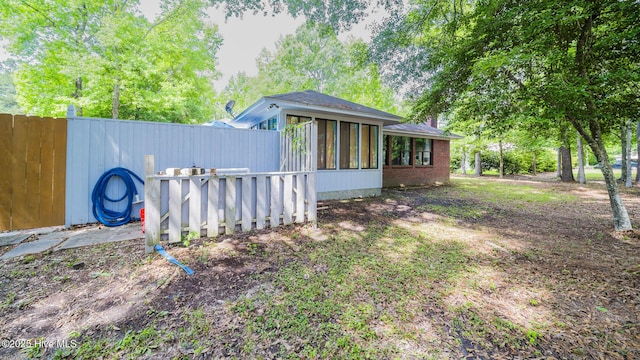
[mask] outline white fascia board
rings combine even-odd
[[[243,121],[244,117],[245,118],[255,110],[258,109],[266,103],[265,98],[263,97],[257,101],[234,118],[231,122],[233,125],[233,123],[237,123],[242,126],[242,125],[246,125]],[[253,124],[248,124],[247,127],[249,127]]]

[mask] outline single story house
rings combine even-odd
[[[237,128],[254,129],[258,131],[272,130],[281,131],[289,124],[297,124],[312,121],[317,125],[317,138],[311,143],[317,143],[314,156],[317,172],[317,195],[319,200],[340,199],[381,195],[381,187],[416,186],[448,182],[450,170],[450,140],[460,136],[447,134],[433,125],[402,123],[399,116],[314,91],[309,90],[263,97],[234,118],[230,124]]]
[[[74,107],[70,107],[66,118],[57,119],[0,114],[0,144],[15,144],[5,149],[7,154],[5,164],[4,176],[0,175],[0,183],[7,184],[6,196],[0,199],[0,231],[62,225],[69,226],[94,222],[92,190],[107,171],[116,168],[125,168],[141,176],[145,174],[145,155],[154,155],[156,172],[170,168],[198,167],[204,169],[248,169],[251,174],[314,172],[312,183],[316,199],[337,199],[380,195],[382,187],[413,186],[449,181],[449,142],[457,136],[449,135],[431,125],[402,123],[398,116],[313,91],[304,91],[263,97],[235,118],[231,126],[216,121],[208,126],[79,117]],[[296,132],[305,132],[304,152],[295,152],[297,138],[284,130],[291,123],[302,123]],[[113,181],[107,191],[110,198],[120,198],[125,190],[123,181]],[[120,212],[129,205],[122,201],[109,208]],[[139,195],[143,193],[143,184],[135,183]],[[240,202],[236,209],[244,208]],[[256,196],[259,190],[251,190]]]

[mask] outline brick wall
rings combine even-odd
[[[428,185],[440,182],[444,183],[449,182],[450,166],[450,140],[433,140],[433,166],[384,166],[383,171],[383,187],[414,186]]]

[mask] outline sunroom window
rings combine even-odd
[[[337,121],[333,120],[317,119],[318,129],[318,144],[317,165],[318,169],[336,169],[336,145],[337,125]]]
[[[378,169],[378,126],[374,125],[362,124],[362,169]]]
[[[359,125],[358,123],[344,122],[340,122],[340,169],[358,169],[359,165],[359,153],[358,149]]]

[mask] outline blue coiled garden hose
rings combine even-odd
[[[131,221],[132,205],[138,194],[134,178],[143,184],[145,183],[141,178],[131,171],[122,167],[118,167],[107,171],[100,177],[95,186],[92,193],[93,211],[94,217],[103,224],[110,227],[120,226],[126,224]],[[110,198],[106,193],[107,186],[112,177],[120,177],[123,181],[126,187],[125,193],[119,198]],[[123,201],[126,197],[127,205],[123,211],[115,211],[106,208],[107,202],[116,203]]]

